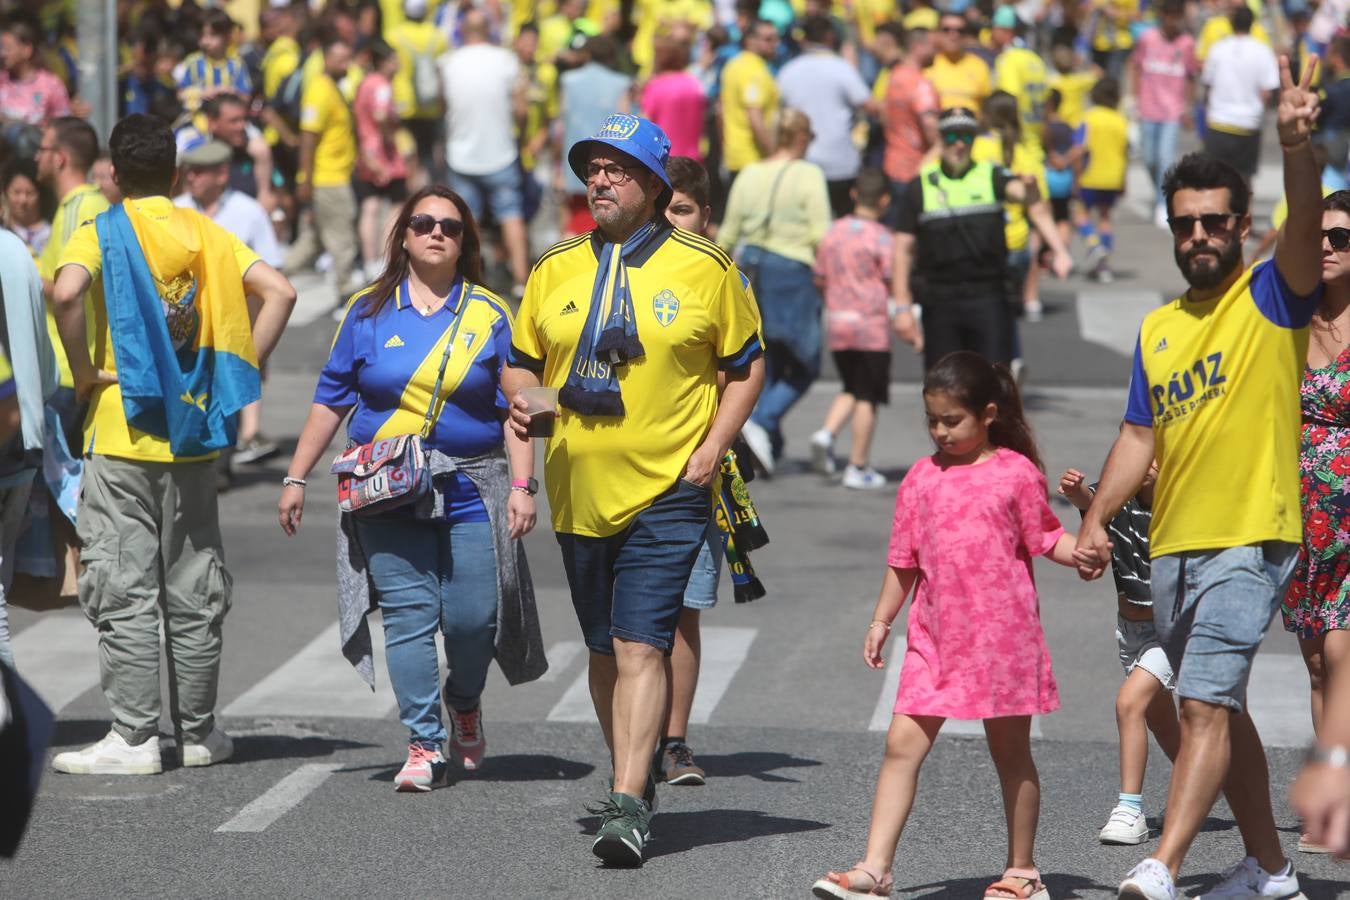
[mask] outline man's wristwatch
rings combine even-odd
[[[525,479],[517,479],[512,482],[511,490],[523,492],[531,496],[535,496],[538,492],[539,486],[537,479],[532,477]]]

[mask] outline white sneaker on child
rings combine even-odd
[[[1107,822],[1099,834],[1099,840],[1102,844],[1115,845],[1137,845],[1148,839],[1150,832],[1143,813],[1125,805],[1118,805],[1111,812]]]
[[[813,467],[816,472],[823,475],[835,475],[837,470],[837,463],[833,454],[834,434],[823,428],[813,434],[810,439]]]
[[[1178,900],[1179,895],[1169,869],[1159,860],[1149,858],[1136,865],[1121,883],[1118,890],[1118,900]]]
[[[863,468],[849,464],[843,474],[842,483],[845,488],[860,490],[874,490],[883,488],[888,484],[885,476],[870,467]]]
[[[1221,881],[1208,891],[1197,896],[1196,900],[1230,900],[1234,898],[1271,898],[1275,900],[1289,900],[1303,896],[1292,864],[1287,863],[1282,872],[1278,874],[1267,873],[1253,857],[1248,856],[1226,871]]]

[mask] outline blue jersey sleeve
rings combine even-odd
[[[1128,391],[1126,411],[1124,417],[1127,422],[1137,425],[1151,427],[1153,423],[1153,411],[1148,380],[1143,366],[1140,339],[1137,338],[1131,378]]]
[[[1274,259],[1256,264],[1252,272],[1249,289],[1256,305],[1266,319],[1279,327],[1296,329],[1308,326],[1322,295],[1321,283],[1308,297],[1298,297],[1286,283]]]
[[[1073,132],[1073,146],[1085,146],[1087,137],[1086,124],[1080,124]]]
[[[363,320],[356,311],[361,304],[357,301],[353,301],[339,327],[327,360],[320,374],[316,388],[313,402],[332,407],[353,407],[358,401],[358,374],[359,364],[356,335]]]

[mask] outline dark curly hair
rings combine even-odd
[[[1172,198],[1179,189],[1201,190],[1212,189],[1228,189],[1230,196],[1230,211],[1239,216],[1247,215],[1250,203],[1250,187],[1240,172],[1226,161],[1202,152],[1192,152],[1185,156],[1166,172],[1163,182],[1163,190],[1169,215],[1172,211]]]
[[[173,134],[167,125],[157,117],[136,113],[124,117],[113,129],[109,139],[110,156],[118,185],[125,196],[135,198],[150,196],[168,196],[171,192],[175,174],[177,149]]]

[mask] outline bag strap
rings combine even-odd
[[[449,329],[449,337],[440,362],[436,380],[420,434],[424,440],[429,436],[439,415],[437,405],[446,368],[454,346],[456,337],[467,307],[473,287],[472,283],[464,281],[460,301],[460,309]],[[440,406],[443,410],[443,401]]]
[[[772,216],[775,206],[780,184],[787,171],[795,160],[789,160],[775,177],[770,188],[770,200],[763,227],[757,236],[762,240],[766,240],[772,231]]]

